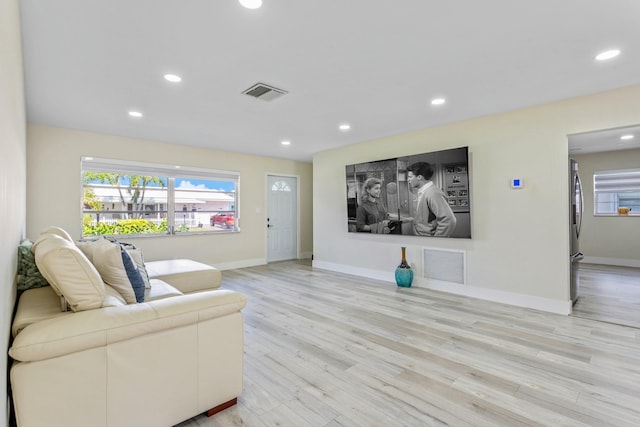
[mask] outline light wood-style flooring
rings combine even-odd
[[[243,292],[249,299],[244,311],[245,327],[244,390],[235,406],[209,418],[201,415],[183,423],[179,427],[279,426],[283,427],[402,426],[640,426],[640,330],[572,316],[556,315],[418,288],[397,288],[394,284],[312,268],[309,261],[291,261],[223,272],[222,287]]]
[[[573,315],[580,317],[608,322],[640,328],[640,269],[580,263],[579,271],[580,281],[578,299],[573,309]]]

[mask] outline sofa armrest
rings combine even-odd
[[[145,303],[114,307],[109,307],[73,313],[66,316],[49,319],[29,325],[17,335],[8,353],[13,359],[24,362],[42,360],[106,345],[159,331],[196,323],[240,311],[246,304],[246,298],[240,293],[227,290],[214,290],[158,300]]]
[[[15,337],[25,328],[29,325],[35,323],[51,318],[72,315],[72,311],[61,311],[60,302],[60,298],[49,285],[39,288],[29,289],[23,292],[19,299],[15,316],[12,323],[12,336]]]

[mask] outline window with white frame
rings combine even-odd
[[[620,208],[629,208],[628,215],[640,215],[640,169],[628,169],[626,170],[619,170],[601,171],[595,172],[593,177],[594,187],[594,215],[599,216],[618,215]]]
[[[81,166],[82,176],[82,214],[83,236],[108,235],[166,235],[211,232],[238,231],[239,172],[215,170],[83,157]]]

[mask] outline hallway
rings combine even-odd
[[[579,273],[580,277],[578,293],[579,297],[573,309],[573,316],[640,328],[640,269],[636,268],[580,263]]]

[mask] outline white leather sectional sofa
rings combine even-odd
[[[172,426],[201,413],[231,406],[242,390],[243,350],[243,321],[241,312],[247,301],[241,293],[219,289],[220,273],[211,267],[189,260],[174,260],[146,263],[149,278],[143,302],[128,302],[118,289],[106,283],[109,272],[98,271],[83,251],[65,237],[52,233],[43,237],[33,245],[38,267],[51,286],[27,290],[21,295],[12,327],[13,341],[8,353],[14,361],[10,373],[13,400],[18,427]],[[71,310],[61,310],[61,299]]]

